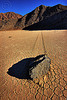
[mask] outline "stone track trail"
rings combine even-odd
[[[44,31],[28,31],[18,30],[16,31],[0,31],[0,100],[66,100],[67,96],[67,62],[66,58],[67,58],[66,52],[67,48],[67,32],[66,30],[62,30]],[[37,84],[32,81],[33,80],[21,79],[8,75],[7,73],[8,69],[13,66],[13,65],[26,58],[34,57],[40,54],[43,54],[45,50],[44,49],[44,45],[45,43],[45,48],[48,56],[51,60],[51,67],[49,72],[47,73],[46,78],[46,83],[44,78],[43,82],[44,80],[44,86],[43,88]]]

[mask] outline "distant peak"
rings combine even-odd
[[[48,7],[44,5],[43,5],[38,6],[41,7]]]
[[[65,6],[61,4],[56,4],[58,5],[54,5],[57,6]]]
[[[18,13],[12,12],[7,12],[4,14],[16,14]],[[19,13],[19,15],[20,15],[20,14]]]
[[[58,4],[58,6],[62,6],[67,7],[67,6],[60,4]]]
[[[58,4],[60,6],[64,6],[62,4]]]
[[[59,4],[56,6],[63,6],[65,5]]]
[[[39,6],[43,6],[45,5],[41,5]]]

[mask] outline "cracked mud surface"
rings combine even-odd
[[[28,31],[19,30],[15,31],[0,31],[0,100],[66,100],[67,94],[67,68],[66,66],[67,62],[66,57],[67,57],[66,53],[67,47],[67,31],[63,30],[44,31]],[[14,65],[15,64],[23,60],[24,59],[32,57],[35,57],[44,53],[44,51],[47,52],[48,56],[51,60],[51,67],[49,72],[47,73],[46,78],[44,76],[44,80],[40,79],[44,84],[43,83],[44,87],[42,89],[42,87],[31,80],[24,79],[20,79],[9,75],[10,74],[7,74],[8,69]],[[42,41],[41,35],[43,35],[44,43]],[[44,45],[45,44],[45,51],[44,49]]]

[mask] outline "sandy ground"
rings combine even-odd
[[[67,30],[62,30],[38,31],[32,31],[17,30],[13,31],[0,31],[0,100],[66,100],[67,94],[67,68],[66,66],[67,62],[66,57],[67,59]],[[48,56],[51,60],[51,74],[49,74],[49,78],[47,78],[47,82],[45,83],[44,81],[44,88],[42,88],[37,84],[32,81],[33,80],[29,81],[26,79],[20,79],[16,77],[10,76],[12,75],[7,74],[8,69],[13,66],[13,65],[26,58],[35,57],[35,56],[43,54],[45,52],[46,52]],[[43,42],[44,39],[44,44]],[[42,37],[43,35],[43,39]]]

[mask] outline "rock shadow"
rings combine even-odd
[[[30,58],[26,58],[13,65],[13,66],[8,69],[7,74],[9,74],[11,76],[21,79],[31,79],[29,72],[29,70],[31,67],[35,68],[33,67],[36,67],[36,65],[43,61],[45,58],[44,54],[40,55],[39,55],[35,57]],[[31,62],[33,66],[31,66],[30,67]]]

